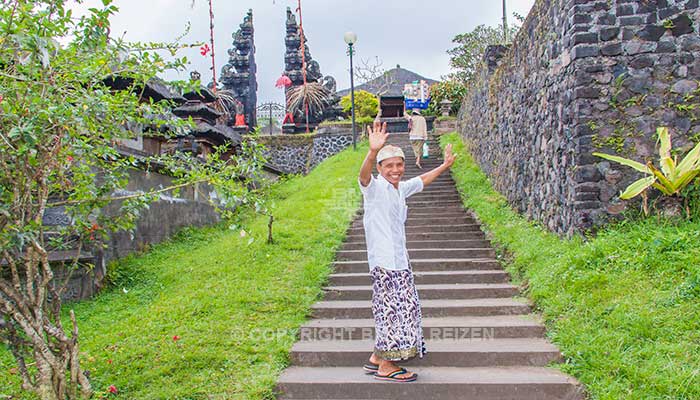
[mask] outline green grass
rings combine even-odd
[[[560,368],[578,378],[586,387],[592,399],[700,399],[700,223],[689,221],[675,222],[659,221],[655,218],[640,220],[633,219],[602,229],[595,238],[563,240],[521,217],[509,207],[504,197],[493,190],[487,178],[468,154],[459,136],[455,133],[442,136],[442,146],[452,142],[459,156],[452,173],[463,196],[465,205],[475,211],[501,252],[508,259],[507,270],[521,283],[527,287],[527,293],[544,316],[550,338],[560,347],[567,360]]]
[[[367,148],[363,146],[356,152],[345,151],[321,164],[306,177],[296,177],[275,186],[269,198],[275,220],[274,229],[275,245],[266,245],[267,217],[248,215],[240,228],[233,230],[223,227],[185,230],[172,241],[155,246],[149,253],[124,259],[112,268],[110,272],[115,286],[94,299],[67,306],[74,308],[79,320],[83,366],[90,372],[95,390],[104,392],[110,384],[119,389],[118,399],[254,399],[273,398],[273,388],[279,374],[288,362],[288,352],[295,339],[297,329],[305,320],[310,307],[321,295],[321,287],[330,271],[331,263],[360,200],[356,175]],[[0,347],[0,398],[33,398],[19,393],[19,377],[9,371],[15,364],[6,349]],[[250,233],[241,237],[241,228]]]

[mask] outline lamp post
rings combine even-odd
[[[355,117],[354,90],[353,56],[354,49],[353,46],[357,40],[357,35],[352,32],[346,32],[344,35],[344,40],[348,47],[348,52],[350,59],[350,72],[351,94],[351,103],[352,125],[352,129],[353,149],[356,150],[357,146],[356,147],[357,135]]]

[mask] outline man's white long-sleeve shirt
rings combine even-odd
[[[423,190],[423,182],[419,176],[399,183],[398,190],[382,176],[378,174],[376,178],[372,176],[369,184],[364,186],[358,181],[364,200],[364,214],[363,221],[367,246],[368,259],[370,272],[376,265],[389,270],[403,270],[408,269],[408,263],[409,259],[406,244],[405,223],[407,216],[407,210],[406,199],[412,195]]]

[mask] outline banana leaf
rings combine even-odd
[[[659,185],[664,187],[666,190],[662,192],[668,195],[673,195],[676,191],[674,185],[665,175],[650,162],[647,165],[647,166],[658,180]]]
[[[629,185],[626,189],[619,197],[624,200],[628,200],[638,195],[651,186],[656,182],[656,177],[652,176],[642,178]]]
[[[661,169],[666,177],[673,182],[676,176],[676,168],[675,163],[671,156],[671,141],[668,129],[669,128],[661,127],[657,129],[660,145],[659,150],[659,154],[660,158],[659,161]]]
[[[697,177],[700,173],[700,169],[696,169],[687,172],[679,177],[674,183],[676,191],[677,192],[681,191]]]
[[[656,182],[652,185],[652,186],[663,193],[665,195],[670,196],[674,193],[670,191],[667,188]]]
[[[700,143],[698,143],[683,159],[677,166],[679,176],[682,175],[694,169],[700,169]]]
[[[630,167],[638,171],[650,174],[652,173],[647,166],[641,163],[621,157],[598,152],[594,152],[593,155],[599,157]]]

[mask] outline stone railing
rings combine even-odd
[[[700,139],[700,113],[698,83],[700,76],[700,13],[697,0],[634,1],[626,0],[551,0],[536,2],[511,47],[491,47],[486,55],[479,75],[469,90],[460,110],[460,130],[475,158],[495,186],[518,210],[556,232],[567,235],[586,231],[600,225],[626,207],[616,197],[622,189],[639,176],[635,173],[592,156],[595,150],[640,159],[651,159],[655,151],[655,129],[661,125],[671,127],[674,144],[684,146]]]

